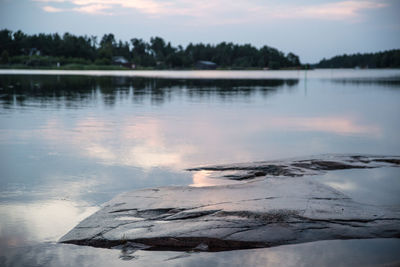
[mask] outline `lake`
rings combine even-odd
[[[102,266],[132,264],[122,258],[119,251],[57,244],[57,240],[83,219],[98,210],[100,205],[122,192],[144,188],[177,185],[205,186],[227,183],[203,174],[184,171],[188,168],[207,165],[280,159],[330,153],[355,153],[381,155],[400,155],[400,70],[323,70],[301,71],[64,71],[0,70],[0,265],[95,265]],[[173,252],[140,252],[131,260],[146,265],[167,262],[173,264],[200,265],[205,262],[215,265],[227,263],[231,260],[236,264],[308,265],[321,254],[317,265],[332,265],[399,263],[400,239],[371,239],[373,240],[325,241],[263,249],[229,252],[185,254]],[[385,169],[337,171],[315,178],[345,193],[359,202],[400,207],[400,171],[396,168]]]

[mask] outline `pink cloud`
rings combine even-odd
[[[113,8],[111,7],[113,6],[101,4],[95,4],[91,5],[87,5],[74,8],[71,10],[76,11],[82,13],[92,14],[109,15],[113,15],[111,14],[113,13],[108,11]]]
[[[63,9],[57,8],[50,6],[44,6],[42,9],[47,12],[51,13],[55,13],[64,11]]]
[[[381,2],[365,1],[343,1],[341,2],[331,3],[312,6],[306,7],[301,7],[297,9],[293,10],[294,15],[298,17],[310,18],[327,19],[337,19],[354,18],[359,16],[361,11],[367,9],[373,9],[382,8],[386,6],[386,4]]]
[[[93,14],[116,14],[116,8],[122,8],[130,10],[135,10],[151,17],[158,16],[184,16],[192,18],[192,20],[208,24],[231,24],[249,22],[262,22],[279,19],[320,19],[325,20],[354,19],[360,17],[363,10],[383,8],[388,5],[382,1],[380,2],[371,0],[363,1],[352,0],[320,4],[301,4],[297,3],[289,4],[273,4],[269,2],[260,3],[255,1],[238,0],[233,2],[226,0],[200,0],[196,1],[182,0],[167,0],[163,1],[151,0],[33,0],[39,2],[52,3],[67,2],[76,6],[71,9],[77,12]],[[47,6],[46,8],[48,12],[53,12],[58,8]]]

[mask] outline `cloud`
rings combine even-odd
[[[62,12],[63,10],[64,9],[57,8],[50,6],[46,6],[42,7],[43,10],[47,12],[52,13]]]
[[[94,4],[92,5],[87,5],[79,7],[73,8],[72,10],[77,12],[91,14],[110,15],[114,14],[108,10],[112,9],[112,6],[108,5],[100,4]]]
[[[261,2],[254,0],[238,0],[233,2],[226,0],[200,0],[196,1],[182,0],[166,0],[162,1],[158,0],[32,0],[37,2],[58,4],[65,3],[72,5],[71,11],[89,14],[106,15],[117,14],[123,10],[133,10],[152,17],[183,16],[205,23],[224,24],[231,24],[249,22],[260,22],[281,19],[310,19],[329,20],[358,19],[364,10],[384,8],[388,5],[383,1],[363,0],[354,0],[317,4],[300,4],[297,2],[283,4],[270,1]],[[53,6],[46,5],[43,9],[48,12],[59,12],[63,10]]]
[[[354,18],[359,16],[361,11],[367,9],[373,9],[382,8],[386,6],[386,4],[381,2],[365,1],[341,1],[343,2],[330,3],[312,6],[303,7],[295,8],[292,12],[295,17],[309,18],[328,19],[337,19]]]
[[[51,3],[49,2],[53,3],[61,3],[67,1],[65,0],[34,0],[32,1],[36,2]]]

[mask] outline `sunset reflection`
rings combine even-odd
[[[204,187],[209,186],[224,185],[229,184],[240,183],[237,181],[219,178],[215,178],[219,176],[213,171],[200,170],[202,171],[197,171],[193,173],[193,182],[194,183],[189,186],[198,187]],[[224,172],[224,174],[228,174],[228,172]]]

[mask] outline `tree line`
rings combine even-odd
[[[356,54],[336,56],[329,59],[323,59],[314,67],[321,68],[400,68],[400,48],[395,50],[390,50],[381,52],[373,53],[366,53],[362,54],[358,53]]]
[[[138,67],[163,69],[170,68],[192,68],[199,61],[210,61],[216,63],[219,68],[267,68],[274,69],[299,67],[301,64],[298,56],[292,53],[285,54],[277,49],[267,46],[257,48],[249,44],[238,44],[223,42],[215,45],[202,43],[196,44],[191,43],[184,47],[180,45],[174,46],[160,37],[151,37],[149,43],[139,38],[132,38],[130,42],[117,40],[113,34],[104,34],[100,40],[95,36],[78,36],[68,33],[62,35],[56,34],[39,34],[29,35],[19,31],[13,32],[4,28],[0,33],[0,64],[22,64],[30,66],[52,66],[59,64],[113,65],[113,57],[122,57]]]

